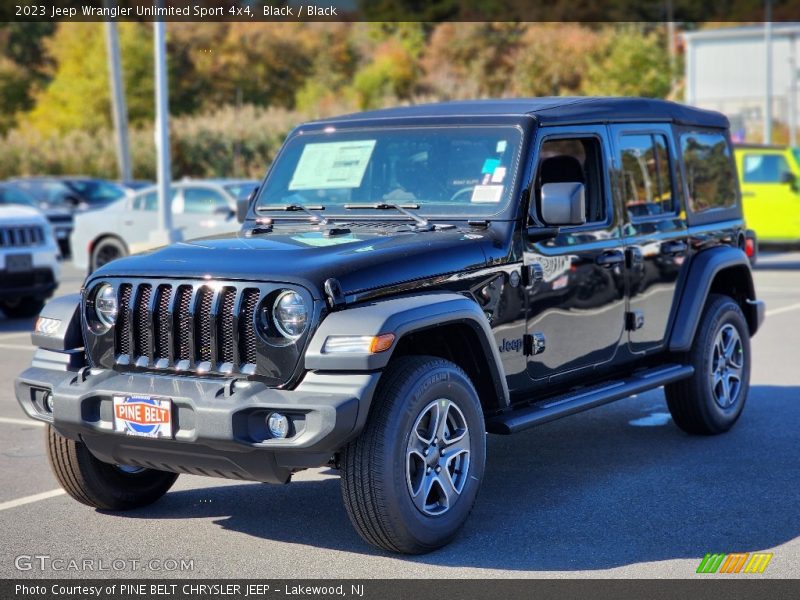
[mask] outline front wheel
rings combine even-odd
[[[345,448],[342,459],[342,492],[347,511],[354,526],[365,541],[386,550],[410,554],[421,554],[444,546],[454,538],[471,511],[482,479],[485,465],[486,439],[484,420],[478,396],[471,381],[461,369],[449,361],[432,357],[403,357],[393,362],[384,374],[364,429],[358,438]]]
[[[691,349],[685,356],[685,360],[694,367],[694,374],[689,378],[665,386],[666,400],[675,424],[687,433],[707,435],[722,433],[729,430],[741,415],[749,391],[750,369],[751,361],[749,331],[745,318],[738,304],[729,297],[721,295],[711,295],[708,300]]]
[[[177,474],[142,468],[108,464],[95,458],[83,443],[63,437],[48,425],[46,434],[48,457],[54,474],[63,488],[72,498],[91,507],[107,510],[128,510],[148,505],[159,499],[171,488],[178,476]]]
[[[119,239],[112,237],[106,237],[96,244],[92,252],[90,264],[91,273],[95,271],[106,264],[123,257],[127,256],[128,252],[124,244]]]

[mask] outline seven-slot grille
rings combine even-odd
[[[41,245],[45,243],[45,236],[43,227],[36,225],[28,226],[6,226],[0,227],[0,247],[4,248],[11,247],[24,247]]]
[[[254,316],[260,300],[265,297],[265,291],[255,287],[227,285],[211,286],[195,283],[160,284],[156,282],[121,283],[118,288],[119,309],[115,331],[115,351],[117,363],[157,369],[172,368],[184,371],[251,374],[255,372],[257,356]]]

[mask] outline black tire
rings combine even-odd
[[[127,249],[120,239],[113,237],[106,237],[97,242],[93,249],[90,264],[90,274],[108,263],[128,255]]]
[[[0,308],[8,318],[28,318],[38,316],[45,304],[45,300],[41,298],[29,297],[23,297],[12,301],[4,301],[0,302]]]
[[[92,455],[83,443],[63,437],[48,425],[46,434],[48,457],[52,470],[64,490],[74,499],[86,505],[99,509],[116,511],[129,510],[149,505],[161,498],[171,487],[177,479],[177,474],[148,469],[141,469],[134,472],[126,472],[123,468],[100,461]]]
[[[446,545],[454,538],[471,511],[484,473],[486,445],[485,426],[480,401],[471,381],[461,369],[449,361],[433,357],[400,357],[392,362],[383,375],[365,426],[359,437],[346,447],[342,455],[342,494],[348,514],[355,528],[366,542],[389,551],[410,554],[425,553]],[[440,415],[440,407],[444,408],[446,426],[441,429],[442,441],[430,432],[435,428],[432,414]],[[427,446],[426,459],[411,449],[412,444],[426,444],[421,438],[429,435],[434,446]],[[451,483],[452,503],[444,501],[444,481]],[[431,479],[436,479],[427,492],[422,490]],[[421,491],[414,496],[412,486]]]
[[[749,330],[744,316],[738,304],[728,296],[714,294],[709,296],[691,350],[683,356],[683,360],[694,367],[695,371],[692,377],[665,386],[667,403],[675,424],[688,434],[711,435],[726,432],[735,424],[741,414],[748,395],[751,363]],[[738,338],[738,346],[732,345],[733,360],[742,366],[736,368],[732,360],[721,358],[717,343],[735,339],[733,331]],[[734,377],[738,377],[738,384],[722,375],[724,369]],[[724,390],[728,387],[727,404]]]

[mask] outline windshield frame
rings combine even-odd
[[[264,195],[275,172],[275,167],[284,156],[288,146],[298,138],[318,137],[324,141],[324,136],[339,132],[355,133],[392,130],[449,129],[477,129],[496,130],[500,128],[515,130],[518,135],[518,147],[512,163],[509,167],[510,175],[508,189],[504,194],[504,200],[498,203],[497,210],[491,213],[477,211],[472,213],[466,209],[470,204],[464,204],[465,209],[458,212],[439,213],[426,210],[425,201],[413,201],[420,206],[414,209],[415,213],[428,220],[441,221],[462,221],[474,219],[489,220],[515,220],[520,191],[520,185],[523,180],[532,128],[524,127],[520,119],[494,119],[490,121],[471,119],[444,119],[435,121],[416,119],[408,124],[376,121],[336,122],[326,126],[324,122],[300,126],[288,135],[267,173],[248,212],[248,218],[261,218],[268,212],[272,219],[296,220],[303,218],[294,213],[283,214],[272,211],[260,211],[261,206],[280,206],[286,203],[264,203]],[[353,221],[408,221],[408,217],[398,213],[389,215],[386,211],[365,209],[356,211],[345,209],[343,204],[327,205],[324,212],[326,218]],[[384,203],[388,200],[376,199],[376,203]],[[403,206],[412,201],[400,201]]]

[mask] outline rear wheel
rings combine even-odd
[[[48,456],[54,474],[65,491],[76,500],[91,507],[107,510],[128,510],[146,506],[160,499],[170,488],[177,478],[177,474],[142,468],[108,464],[100,461],[92,455],[83,443],[63,437],[49,425],[46,432]]]
[[[750,343],[748,326],[739,305],[726,295],[710,295],[691,350],[685,356],[685,360],[695,368],[693,377],[665,386],[665,390],[668,406],[676,425],[688,433],[709,435],[725,432],[733,426],[742,412],[749,390],[750,366]]]
[[[470,380],[462,370],[449,361],[431,357],[403,357],[393,362],[384,374],[364,429],[358,438],[347,446],[342,457],[342,494],[350,518],[363,540],[386,550],[411,554],[425,553],[445,545],[453,539],[467,518],[474,503],[484,472],[486,440],[484,420],[478,396]]]
[[[93,272],[108,263],[123,257],[127,256],[128,252],[124,245],[119,239],[112,237],[107,237],[97,242],[92,252],[91,261],[91,270]]]

